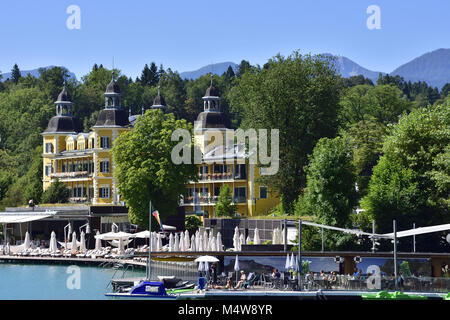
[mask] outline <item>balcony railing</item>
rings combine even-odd
[[[213,204],[217,203],[218,199],[218,197],[216,196],[212,197],[206,196],[202,196],[198,197],[198,203],[199,205],[206,204]],[[184,204],[193,204],[194,202],[194,198],[192,197],[186,197],[184,200]]]
[[[246,179],[246,177],[242,175],[236,174],[238,175],[234,175],[231,173],[212,173],[210,174],[199,174],[199,181],[208,181],[227,180],[231,180]]]
[[[73,178],[86,178],[91,176],[93,174],[86,171],[76,171],[74,172],[62,172],[54,173],[50,174],[50,178],[68,179]]]
[[[246,197],[240,196],[236,197],[234,197],[234,202],[237,203],[245,203],[247,201]]]
[[[70,197],[69,200],[69,202],[74,203],[84,203],[88,201],[88,198],[86,197]]]

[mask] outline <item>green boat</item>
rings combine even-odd
[[[450,292],[445,296],[444,295],[443,300],[449,300],[450,302]]]
[[[404,293],[399,291],[395,291],[394,293],[390,293],[386,291],[381,291],[376,294],[370,294],[362,295],[362,298],[368,300],[425,300],[429,299],[425,296],[419,295],[408,295]]]

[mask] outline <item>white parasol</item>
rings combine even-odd
[[[254,232],[254,236],[253,243],[256,245],[262,244],[261,243],[259,232],[259,229],[257,228],[255,228]]]
[[[73,254],[77,253],[78,247],[76,236],[76,232],[74,231],[72,235],[72,240],[71,253]]]
[[[80,237],[80,248],[79,250],[81,253],[85,253],[87,250],[86,251],[85,235],[84,231],[82,231]]]

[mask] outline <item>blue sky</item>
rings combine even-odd
[[[279,53],[286,55],[299,48],[302,53],[329,53],[346,56],[366,68],[376,71],[391,72],[397,67],[424,53],[440,48],[450,48],[450,18],[450,1],[444,0],[395,0],[333,0],[288,0],[266,1],[241,0],[215,1],[148,0],[108,1],[67,0],[49,1],[1,0],[0,5],[0,70],[8,73],[16,62],[23,71],[49,65],[64,65],[76,74],[78,78],[89,72],[95,62],[110,68],[114,57],[116,67],[133,79],[139,75],[145,63],[156,62],[179,72],[194,70],[211,63],[230,61],[238,63],[244,58],[254,64],[263,64],[271,57]],[[365,12],[369,5],[378,5],[381,10],[381,30],[369,30],[365,23],[370,15]],[[69,5],[77,5],[81,10],[81,29],[70,30],[65,26],[69,15],[65,12]]]

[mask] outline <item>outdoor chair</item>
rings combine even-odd
[[[248,289],[252,286],[253,286],[255,282],[259,279],[259,277],[258,275],[254,273],[250,273],[247,279],[248,280],[244,282],[241,287]]]
[[[259,278],[257,282],[257,284],[265,289],[266,288],[271,287],[272,284],[271,277],[270,275],[265,275],[267,274],[262,273]]]

